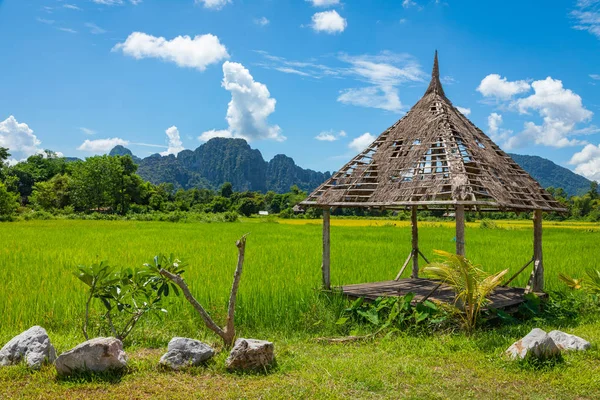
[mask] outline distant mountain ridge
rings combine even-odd
[[[235,191],[249,190],[265,192],[270,190],[280,193],[287,192],[292,185],[297,185],[300,189],[310,192],[331,176],[329,172],[324,173],[298,167],[292,158],[282,154],[277,155],[270,161],[266,162],[258,149],[252,149],[244,139],[214,138],[203,144],[194,150],[183,150],[176,156],[155,154],[142,159],[132,154],[131,150],[119,145],[111,150],[110,155],[130,155],[139,166],[138,173],[142,178],[155,184],[166,182],[171,183],[177,188],[189,189],[194,187],[216,189],[226,182],[231,182]],[[582,176],[539,156],[509,154],[515,161],[545,188],[552,186],[556,188],[561,187],[570,195],[580,195],[588,191],[591,181]]]
[[[545,188],[551,187],[558,188],[562,188],[570,195],[582,195],[590,190],[591,181],[584,177],[575,173],[564,167],[560,166],[549,160],[538,156],[523,155],[513,154],[509,154],[513,159],[516,162]]]
[[[111,150],[110,155],[130,155],[138,165],[138,174],[144,179],[154,184],[159,184],[164,182],[171,183],[177,188],[189,189],[195,187],[216,189],[226,182],[231,182],[234,190],[239,191],[249,190],[265,192],[270,190],[280,193],[288,192],[292,185],[296,185],[302,190],[311,191],[332,175],[328,172],[324,173],[302,168],[295,164],[293,159],[281,154],[275,156],[270,162],[265,161],[260,151],[256,149],[252,149],[244,139],[213,138],[194,150],[184,150],[176,155],[162,156],[158,153],[142,159],[133,155],[130,150],[122,146],[117,146]]]

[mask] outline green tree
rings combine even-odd
[[[220,192],[221,197],[230,198],[233,193],[233,188],[231,183],[229,182],[225,182],[221,187]]]
[[[96,210],[103,208],[113,207],[121,201],[117,194],[121,190],[123,167],[118,157],[114,157],[103,155],[88,158],[84,161],[76,163],[73,167],[72,175],[73,179],[73,199],[76,207],[85,211]]]
[[[0,216],[5,217],[13,215],[16,211],[19,206],[18,195],[7,190],[6,186],[2,183],[0,183]]]

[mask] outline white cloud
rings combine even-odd
[[[159,153],[164,156],[172,154],[176,155],[184,149],[177,126],[172,126],[165,131],[168,139],[168,147],[166,151]]]
[[[402,1],[402,5],[404,8],[408,8],[412,7],[417,6],[417,3],[411,0],[404,0]]]
[[[81,11],[81,8],[75,5],[71,4],[65,4],[64,3],[63,8],[71,9],[72,10]]]
[[[497,74],[490,74],[483,79],[476,90],[486,97],[495,97],[502,100],[507,100],[519,93],[523,93],[529,91],[530,87],[529,83],[523,80],[517,81],[508,81],[506,77],[504,78]]]
[[[353,75],[359,79],[374,86],[359,88],[351,88],[343,90],[338,98],[339,102],[360,106],[383,109],[388,111],[399,112],[402,108],[397,86],[403,83],[423,81],[426,75],[411,56],[395,54],[388,52],[384,52],[375,56],[364,55],[352,57],[344,55],[340,58],[352,65],[344,73]]]
[[[368,132],[367,132],[362,135],[358,137],[353,139],[348,146],[352,149],[357,151],[360,152],[366,149],[376,138],[376,137]]]
[[[315,7],[327,7],[335,5],[337,5],[340,3],[339,0],[305,0],[308,2],[313,3],[311,4]]]
[[[107,32],[107,31],[93,23],[89,23],[89,22],[84,24],[90,31],[90,33],[95,34],[102,34]]]
[[[365,107],[376,108],[394,112],[400,112],[402,109],[402,105],[396,88],[389,86],[378,87],[375,86],[371,87],[343,89],[337,100],[342,103]]]
[[[96,131],[89,128],[83,127],[78,128],[85,134],[88,135],[95,135],[96,133]]]
[[[500,127],[503,125],[503,118],[500,114],[493,112],[488,117],[488,133],[491,139],[495,142],[500,143],[500,145],[508,149],[521,146],[517,138],[511,136],[514,131]]]
[[[569,162],[570,165],[575,165],[575,172],[582,175],[591,180],[600,181],[600,145],[587,144],[581,151],[574,154]]]
[[[16,156],[23,158],[39,153],[43,150],[39,147],[41,142],[26,123],[19,123],[12,115],[0,123],[0,147],[4,147],[9,149],[13,157]]]
[[[202,4],[205,8],[215,10],[219,10],[223,8],[227,4],[231,3],[231,0],[195,0],[196,5],[197,4]]]
[[[227,61],[223,65],[224,76],[222,86],[231,93],[232,98],[228,105],[227,116],[228,130],[211,130],[204,133],[198,138],[203,141],[213,137],[234,137],[243,138],[249,141],[267,139],[282,141],[286,139],[281,133],[281,128],[277,125],[269,125],[267,119],[275,110],[276,100],[271,97],[267,86],[260,82],[256,82],[250,73],[242,64]]]
[[[208,141],[213,138],[219,137],[226,138],[233,138],[233,136],[231,132],[227,130],[217,130],[213,129],[213,130],[206,131],[201,134],[197,139],[203,142],[204,142]]]
[[[51,20],[42,18],[37,17],[39,18],[36,18],[37,21],[48,25],[51,25],[55,23],[55,20]]]
[[[157,37],[140,32],[134,32],[122,43],[120,43],[113,47],[112,51],[117,51],[121,50],[125,54],[137,59],[150,58],[155,58],[174,63],[181,67],[189,67],[204,71],[208,65],[218,62],[229,57],[226,47],[220,43],[219,38],[211,34],[198,35],[193,38],[189,36],[178,36],[171,40],[167,40],[163,37]]]
[[[118,145],[127,146],[129,143],[129,141],[119,138],[108,138],[106,139],[102,139],[92,140],[86,139],[77,149],[77,150],[89,152],[94,153],[107,153],[113,148]]]
[[[499,131],[500,126],[502,125],[503,121],[502,115],[501,115],[497,113],[491,113],[488,117],[488,125],[489,133],[493,136],[497,135]]]
[[[594,80],[600,80],[600,74],[591,74],[588,76]]]
[[[344,31],[347,27],[347,23],[346,19],[342,17],[334,10],[315,13],[312,17],[312,27],[314,31],[319,32],[324,32],[330,34],[340,33]]]
[[[544,80],[539,80],[532,83],[534,94],[514,101],[511,106],[517,109],[522,114],[527,114],[532,110],[538,112],[543,121],[542,125],[537,125],[533,122],[525,122],[522,138],[513,140],[513,146],[525,140],[532,141],[537,144],[555,147],[564,147],[584,144],[585,142],[575,139],[570,139],[569,136],[583,132],[575,130],[576,124],[589,121],[594,114],[583,106],[581,97],[570,90],[563,87],[563,82],[549,77]]]
[[[69,28],[65,28],[61,27],[57,29],[59,29],[59,30],[69,33],[76,34],[77,32],[76,30]]]
[[[263,16],[263,17],[255,19],[254,21],[255,23],[256,24],[260,26],[265,26],[269,24],[271,22],[267,18]]]
[[[571,16],[575,19],[576,23],[572,28],[579,30],[586,31],[600,39],[600,0],[579,0],[574,11],[571,12]]]
[[[463,114],[463,115],[468,116],[471,114],[471,110],[470,108],[466,108],[458,106],[456,106],[456,109]]]
[[[315,138],[316,140],[323,141],[328,141],[330,142],[338,140],[341,137],[346,137],[347,133],[343,130],[337,133],[335,131],[331,130],[329,131],[323,131],[318,134]]]

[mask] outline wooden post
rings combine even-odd
[[[464,205],[457,205],[455,209],[456,236],[456,254],[460,255],[465,256],[465,234],[464,232],[465,226]]]
[[[544,284],[544,270],[543,265],[542,242],[542,210],[535,210],[533,219],[534,229],[534,262],[533,277],[532,288],[534,292],[543,292]]]
[[[330,278],[330,208],[325,208],[323,211],[323,242],[322,265],[322,271],[323,289],[329,290],[331,289]]]
[[[412,254],[413,256],[412,261],[413,261],[411,278],[418,278],[419,268],[419,261],[418,254],[419,256],[418,243],[418,236],[417,213],[417,206],[412,206],[411,220],[412,234]]]

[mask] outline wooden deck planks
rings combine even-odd
[[[356,298],[363,297],[368,300],[374,300],[380,297],[402,296],[410,292],[415,293],[415,301],[419,301],[429,294],[439,283],[438,281],[418,278],[419,279],[406,279],[367,283],[346,285],[340,287],[343,294],[351,298]],[[511,287],[498,287],[490,297],[490,302],[486,308],[491,308],[502,309],[520,304],[524,301],[525,288]],[[430,295],[429,299],[449,303],[454,303],[455,293],[448,285],[443,285]]]

